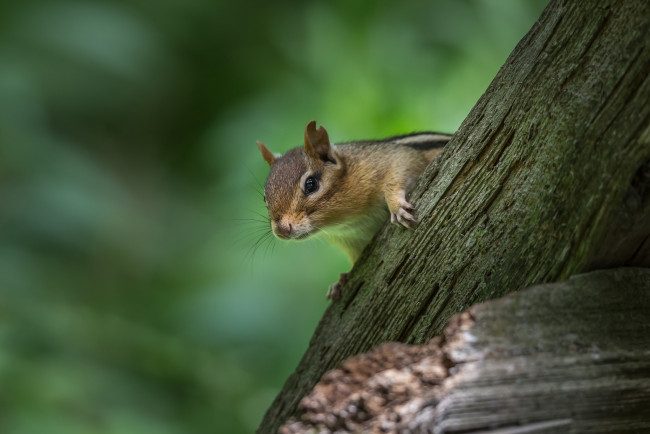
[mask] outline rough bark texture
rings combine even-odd
[[[523,38],[438,160],[426,170],[410,199],[417,207],[421,223],[414,233],[388,226],[382,229],[354,267],[341,299],[333,303],[322,318],[304,357],[265,416],[259,432],[273,432],[296,411],[297,405],[324,373],[346,358],[388,341],[423,343],[441,332],[449,317],[473,304],[540,283],[561,281],[573,274],[605,266],[650,265],[650,31],[650,4],[644,0],[575,1],[553,0],[527,35]]]
[[[437,338],[427,345],[384,344],[370,352],[347,360],[341,368],[327,373],[300,405],[303,413],[282,428],[282,434],[312,432],[379,432],[462,433],[489,430],[502,433],[553,432],[557,433],[650,432],[650,327],[650,269],[622,268],[578,275],[563,283],[540,285],[497,300],[477,305],[451,319],[442,339]]]

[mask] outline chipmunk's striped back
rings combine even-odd
[[[383,144],[387,144],[399,146],[404,146],[419,150],[424,150],[438,148],[443,148],[448,142],[451,139],[452,135],[434,132],[416,132],[411,134],[398,135],[380,139],[372,140],[362,140],[342,143],[339,145],[350,145],[369,146]]]
[[[415,133],[391,137],[380,140],[383,142],[388,142],[400,146],[406,146],[418,150],[440,149],[446,145],[452,136],[445,134],[430,132],[424,132],[420,133]]]

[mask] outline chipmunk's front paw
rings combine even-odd
[[[417,221],[413,214],[415,210],[414,206],[402,199],[398,204],[396,211],[391,211],[391,222],[398,225],[401,225],[412,230],[414,225]]]
[[[341,273],[339,280],[335,283],[330,285],[327,294],[326,299],[339,299],[341,295],[341,289],[343,285],[348,281],[349,272],[345,273]]]

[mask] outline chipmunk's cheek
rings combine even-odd
[[[317,221],[316,225],[320,228],[333,226],[346,221],[341,215],[341,213],[330,213],[332,214],[317,216],[316,222]]]

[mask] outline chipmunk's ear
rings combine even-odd
[[[305,143],[304,148],[305,152],[308,156],[322,160],[331,162],[337,164],[329,139],[328,134],[323,125],[316,129],[316,121],[312,120],[307,125],[305,130],[304,143]]]
[[[264,159],[270,166],[274,164],[276,157],[280,157],[275,155],[271,152],[268,149],[262,142],[258,141],[257,140],[257,145]]]

